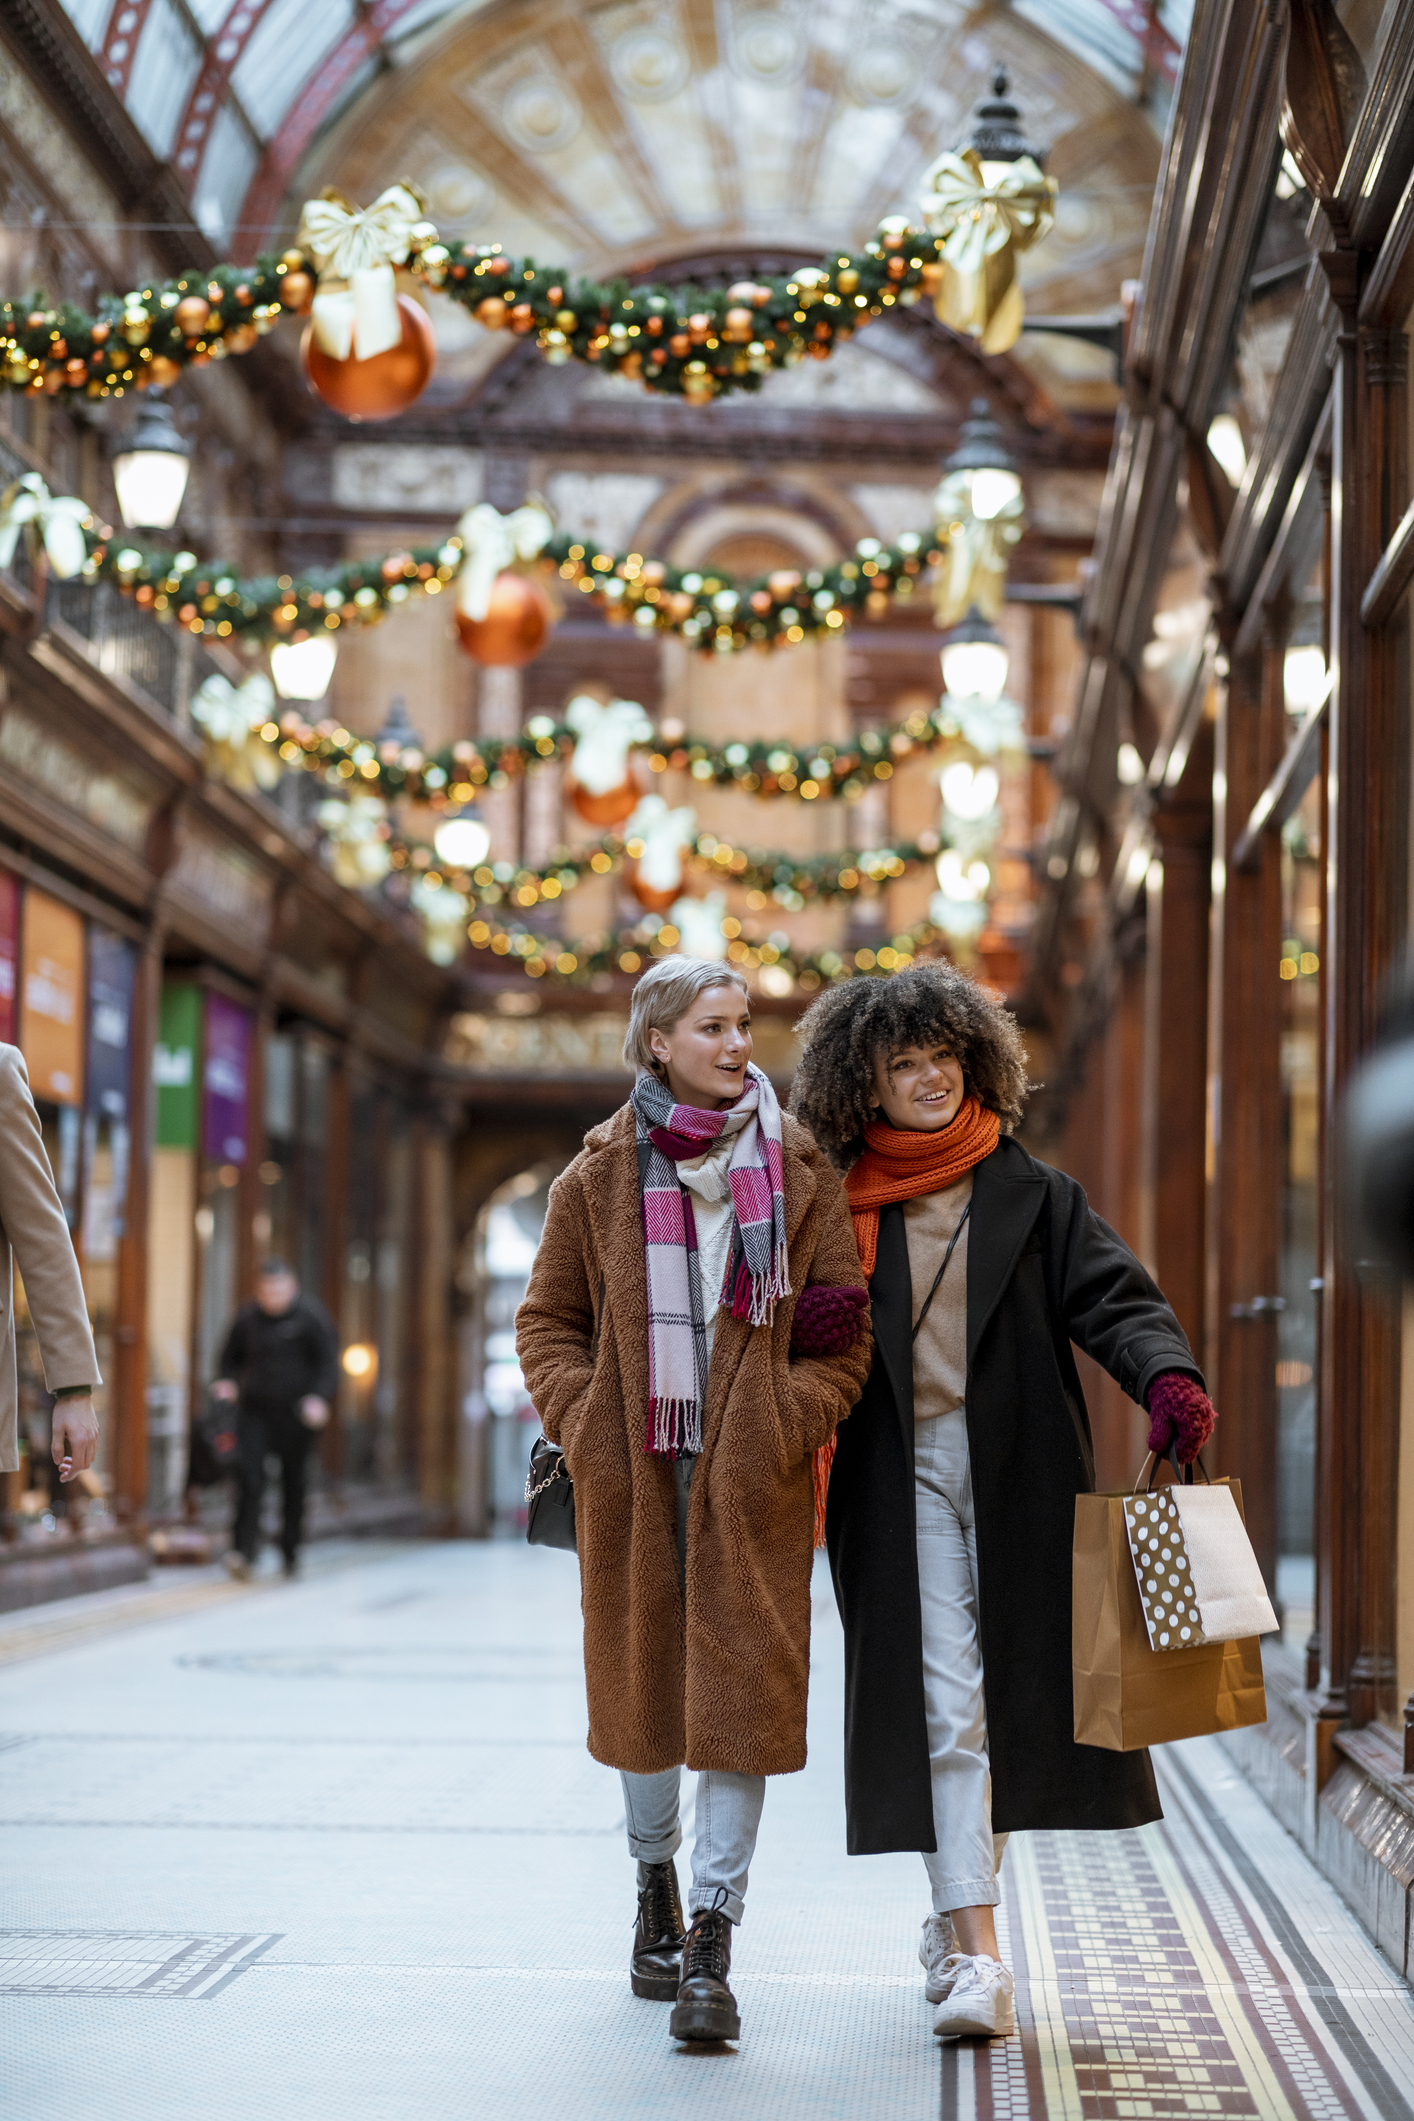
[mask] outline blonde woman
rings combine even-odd
[[[837,1177],[807,1131],[782,1115],[768,1076],[752,1065],[750,999],[741,975],[717,963],[668,957],[653,965],[635,986],[624,1058],[637,1072],[631,1095],[556,1182],[516,1338],[524,1376],[547,1435],[562,1447],[574,1485],[592,1755],[621,1772],[630,1852],[638,1861],[638,1916],[630,1972],[634,1994],[674,2002],[670,2033],[682,2042],[737,2039],[741,2021],[727,1978],[768,1778],[804,1767],[814,1509],[811,1455],[832,1439],[869,1370],[866,1302],[849,1212]],[[682,1766],[698,1770],[689,1926],[684,1932],[676,1868]]]

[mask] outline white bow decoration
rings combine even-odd
[[[319,287],[312,306],[313,335],[321,350],[333,358],[367,360],[400,344],[402,327],[397,305],[394,265],[405,261],[423,224],[423,202],[409,186],[399,183],[388,188],[368,209],[360,210],[332,188],[303,206],[298,240],[319,268]]]
[[[1026,755],[1026,740],[1022,712],[1019,704],[1005,697],[988,702],[976,697],[960,698],[947,696],[945,703],[948,711],[957,722],[964,740],[983,757],[989,759],[1005,753]]]
[[[496,577],[518,559],[527,562],[539,556],[552,533],[553,523],[546,509],[532,502],[504,516],[488,503],[480,503],[465,512],[456,527],[464,555],[458,577],[457,604],[467,618],[478,622],[486,618]]]
[[[386,805],[382,799],[370,794],[359,794],[346,799],[329,799],[320,804],[315,816],[329,843],[330,865],[337,881],[351,889],[368,889],[380,884],[390,871],[391,857],[387,842]]]
[[[275,693],[270,679],[262,671],[251,672],[238,688],[219,672],[210,673],[192,699],[191,713],[213,742],[239,746],[247,740],[252,732],[274,717]]]
[[[628,754],[634,745],[651,741],[654,729],[641,704],[617,698],[605,706],[589,695],[578,696],[569,702],[563,718],[577,739],[569,771],[574,782],[589,794],[602,797],[624,786],[629,777]]]
[[[28,529],[32,542],[42,545],[55,577],[67,580],[80,573],[88,556],[82,525],[92,515],[87,503],[74,496],[52,496],[42,476],[31,472],[14,481],[0,497],[0,567],[9,567],[21,532]]]
[[[669,918],[678,931],[683,955],[706,960],[724,960],[728,947],[721,928],[727,909],[726,892],[718,890],[700,898],[682,897],[670,907]]]
[[[996,620],[1002,608],[1008,569],[1008,551],[1022,536],[1025,526],[1025,501],[1021,493],[1004,504],[995,516],[981,520],[972,512],[970,471],[948,473],[936,489],[932,500],[938,540],[946,556],[934,579],[935,624],[947,630],[961,621],[974,603],[986,618]]]
[[[276,697],[269,677],[255,670],[237,687],[218,671],[209,674],[191,700],[191,717],[200,726],[210,747],[208,765],[230,784],[242,788],[258,787],[268,791],[278,783],[284,770],[281,762],[269,746],[256,740],[255,732],[276,715]]]
[[[638,876],[644,886],[656,894],[679,889],[683,880],[683,853],[694,844],[698,832],[695,811],[685,806],[671,809],[662,797],[650,794],[640,801],[624,828],[625,840],[641,840],[644,852],[638,857]]]
[[[429,877],[419,877],[414,884],[410,895],[412,906],[424,923],[426,932],[425,946],[428,957],[438,965],[451,965],[460,954],[465,940],[465,925],[471,905],[466,895],[444,884],[434,885]]]

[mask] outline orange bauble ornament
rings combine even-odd
[[[432,324],[419,304],[404,295],[397,297],[402,326],[401,342],[397,346],[363,361],[355,357],[340,360],[324,352],[314,341],[312,324],[306,327],[301,343],[301,359],[310,387],[333,409],[353,421],[382,420],[400,413],[421,395],[436,368],[436,347]]]
[[[636,863],[626,864],[630,887],[638,901],[649,912],[664,913],[683,895],[684,885],[681,880],[671,888],[659,889],[643,883],[640,864]]]
[[[493,585],[486,617],[475,621],[458,606],[456,621],[462,647],[477,662],[494,667],[518,667],[531,661],[541,650],[554,619],[548,597],[536,582],[523,575],[508,569],[498,575]]]
[[[570,786],[570,798],[579,815],[590,824],[607,829],[625,821],[637,806],[641,794],[637,787],[630,779],[621,786],[598,795],[576,784]]]

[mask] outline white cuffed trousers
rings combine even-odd
[[[924,1853],[935,1913],[998,1903],[997,1880],[1007,1837],[992,1834],[991,1787],[978,1616],[976,1538],[965,1413],[960,1407],[951,1413],[919,1420],[915,1426],[916,1537],[921,1609],[923,1672],[936,1853]]]

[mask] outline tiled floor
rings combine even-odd
[[[770,1789],[735,1976],[746,2029],[738,2050],[685,2055],[666,2039],[666,2008],[632,1999],[624,1972],[633,1908],[617,1780],[584,1753],[574,1561],[517,1545],[321,1549],[305,1582],[232,1593],[216,1582],[179,1581],[0,1622],[0,2114],[24,2121],[514,2121],[547,2114],[559,2121],[785,2121],[1168,2117],[1414,2117],[1414,1999],[1213,1743],[1174,1748],[1160,1761],[1167,1822],[1136,1835],[1014,1837],[1005,1863],[1004,1945],[1017,1974],[1020,2034],[991,2047],[936,2044],[914,1954],[925,1893],[917,1857],[848,1860],[842,1852],[840,1640],[826,1577],[818,1579],[810,1767]]]

